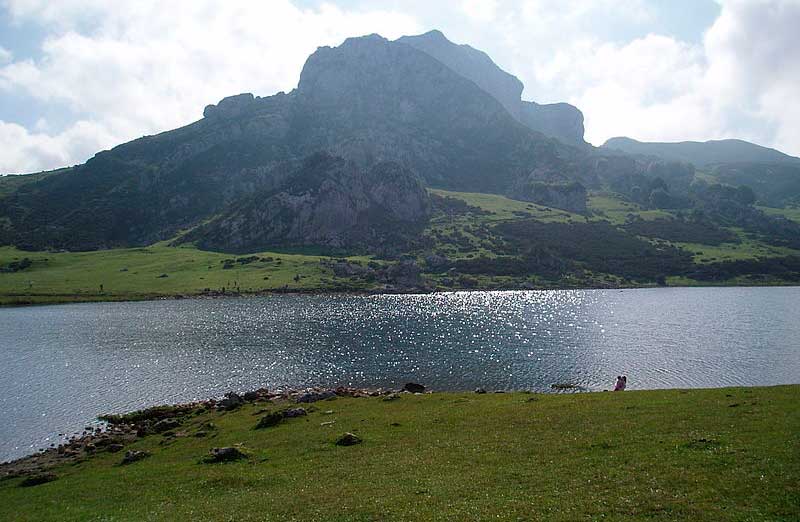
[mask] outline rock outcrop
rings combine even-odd
[[[282,245],[304,246],[313,245],[335,248],[361,248],[374,251],[377,247],[402,242],[403,235],[425,224],[430,212],[430,199],[421,182],[414,174],[394,163],[379,163],[367,169],[360,168],[353,162],[325,153],[319,153],[310,157],[293,173],[285,186],[279,190],[257,195],[244,205],[237,205],[217,219],[201,227],[188,236],[187,240],[198,240],[202,247],[232,251],[252,251]]]
[[[546,135],[557,139],[567,144],[582,147],[589,147],[584,138],[584,118],[582,112],[574,106],[566,103],[540,104],[533,102],[523,101],[520,112],[520,121],[529,127]]]

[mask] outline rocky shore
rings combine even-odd
[[[99,453],[121,453],[120,466],[148,457],[145,452],[124,451],[128,445],[143,437],[159,433],[163,438],[162,443],[167,443],[171,439],[190,436],[203,437],[210,436],[216,427],[211,424],[191,433],[180,429],[188,419],[210,411],[233,411],[246,404],[264,404],[265,408],[260,412],[266,414],[259,423],[276,424],[284,418],[307,415],[306,409],[299,406],[340,397],[384,397],[385,401],[399,398],[401,393],[431,393],[422,384],[408,383],[400,390],[343,387],[329,388],[319,387],[271,391],[263,388],[243,393],[229,392],[219,399],[212,399],[180,404],[153,407],[129,413],[100,415],[99,419],[105,423],[101,427],[87,426],[84,431],[71,437],[61,444],[9,462],[0,463],[0,479],[25,476],[31,486],[56,479],[50,470],[64,463],[76,463],[86,460]],[[269,406],[283,406],[273,412]]]

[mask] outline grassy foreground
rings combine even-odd
[[[229,413],[207,412],[190,417],[181,428],[186,437],[148,436],[125,448],[150,451],[153,456],[121,467],[121,453],[100,453],[87,461],[56,469],[57,481],[21,488],[19,478],[0,481],[0,520],[295,520],[299,521],[448,520],[588,520],[795,521],[800,519],[800,386],[681,391],[677,390],[569,395],[444,393],[407,395],[389,403],[379,398],[342,398],[314,403],[308,416],[285,420],[275,427],[254,430],[265,406],[274,410],[281,405],[249,404]],[[213,464],[201,462],[212,447],[238,445],[250,456],[244,461]],[[332,442],[345,431],[362,437],[362,444],[342,448]],[[207,438],[193,436],[207,422],[215,424]]]

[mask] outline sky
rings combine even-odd
[[[598,146],[612,136],[627,136],[648,142],[740,138],[800,156],[800,0],[168,0],[0,0],[0,173],[31,172],[82,163],[97,152],[138,137],[179,127],[201,118],[204,106],[243,91],[265,96],[295,88],[305,60],[320,45],[338,46],[346,37],[377,33],[391,39],[438,28],[455,43],[466,43],[488,53],[500,67],[517,76],[525,84],[524,99],[545,103],[567,101],[584,111],[587,140]]]

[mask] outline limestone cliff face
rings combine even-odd
[[[395,163],[378,163],[365,171],[346,159],[319,152],[306,159],[290,177],[281,189],[256,195],[246,204],[233,207],[221,217],[195,231],[187,240],[199,240],[202,247],[238,252],[258,250],[276,246],[318,246],[373,251],[399,247],[410,234],[427,221],[431,210],[429,196],[417,176]]]
[[[468,45],[458,45],[451,42],[439,31],[434,30],[424,34],[415,36],[404,36],[396,41],[407,44],[428,54],[459,74],[469,79],[500,102],[512,116],[519,120],[521,116],[521,97],[524,86],[519,79],[498,67],[487,54]]]
[[[520,113],[520,121],[533,129],[555,138],[567,144],[582,147],[589,147],[584,140],[584,118],[582,112],[574,106],[566,103],[540,104],[533,102],[522,102]]]
[[[524,86],[519,79],[503,70],[494,63],[488,55],[467,45],[457,45],[450,41],[439,31],[433,31],[415,36],[405,36],[397,40],[425,52],[459,74],[470,80],[501,103],[506,110],[517,120],[530,128],[547,136],[555,138],[566,144],[583,148],[589,146],[584,140],[583,115],[579,109],[566,103],[542,104],[520,100]]]
[[[458,190],[505,192],[520,174],[544,162],[551,163],[557,160],[556,145],[517,122],[500,102],[472,82],[429,55],[403,43],[389,41],[376,35],[347,40],[337,48],[322,47],[310,56],[303,69],[296,93],[293,134],[295,142],[306,154],[324,148],[364,166],[381,161],[394,161],[419,174],[421,178],[431,185]]]

